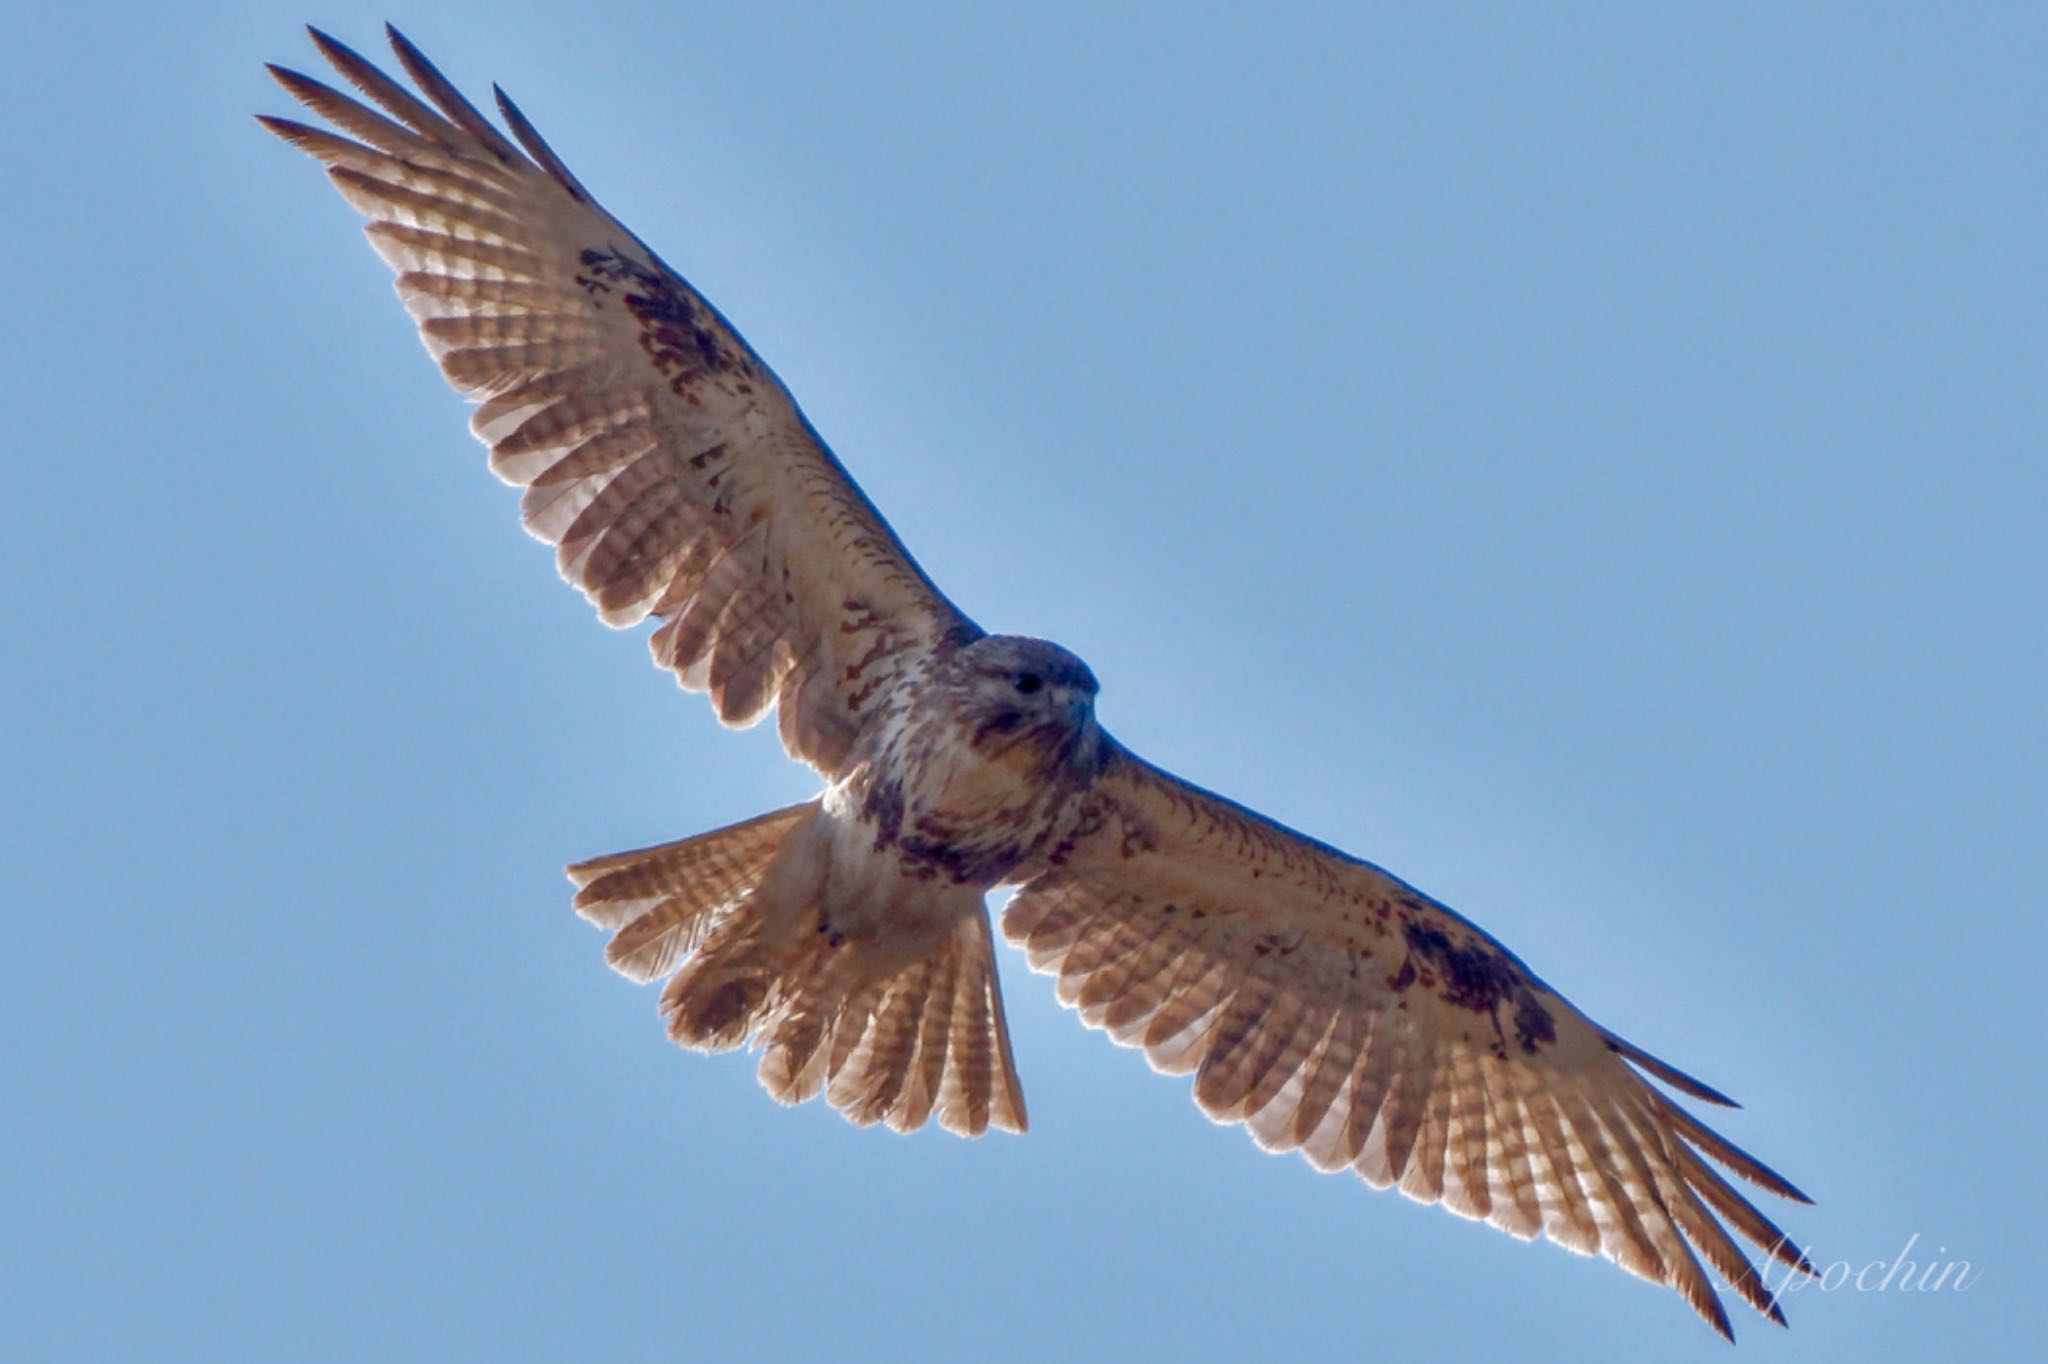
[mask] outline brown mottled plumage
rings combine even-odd
[[[1002,925],[1084,1019],[1171,1073],[1193,1072],[1195,1099],[1215,1120],[1246,1123],[1258,1141],[1528,1237],[1540,1234],[1673,1287],[1722,1334],[1730,1327],[1698,1255],[1762,1314],[1784,1319],[1730,1229],[1794,1269],[1811,1272],[1802,1254],[1707,1161],[1793,1200],[1805,1196],[1682,1110],[1630,1066],[1708,1103],[1730,1101],[1588,1020],[1479,928],[1390,875],[1148,766],[1102,732],[1092,713],[1097,681],[1077,657],[1043,641],[985,634],[939,594],[808,424],[781,383],[708,303],[594,200],[500,91],[507,139],[395,31],[391,43],[425,102],[317,30],[317,47],[377,108],[275,66],[283,86],[344,135],[266,116],[264,125],[323,162],[397,276],[398,290],[450,382],[480,404],[471,421],[500,477],[523,488],[523,522],[614,627],[655,619],[654,658],[737,726],[777,709],[784,746],[827,779],[820,798],[690,839],[573,865],[577,910],[613,934],[607,960],[635,981],[666,980],[660,1003],[673,1039],[701,1050],[758,1045],[763,1084],[788,1103],[822,1095],[856,1121],[912,1130],[932,1117],[961,1134],[1026,1126],[992,958],[986,890],[1019,885]]]

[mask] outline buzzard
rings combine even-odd
[[[479,404],[471,420],[498,477],[523,488],[522,521],[614,628],[654,619],[653,658],[736,727],[775,713],[784,746],[824,778],[818,798],[695,837],[571,865],[577,911],[611,934],[606,959],[634,981],[659,981],[668,1035],[690,1049],[759,1048],[761,1083],[787,1104],[821,1096],[856,1123],[1022,1131],[1027,1120],[994,967],[986,892],[1016,886],[1001,927],[1083,1019],[1170,1073],[1194,1073],[1193,1096],[1215,1121],[1246,1124],[1258,1142],[1529,1238],[1538,1234],[1671,1287],[1724,1336],[1731,1327],[1701,1257],[1755,1310],[1782,1324],[1782,1311],[1730,1229],[1796,1271],[1813,1272],[1805,1256],[1714,1167],[1804,1203],[1796,1187],[1706,1127],[1643,1076],[1715,1105],[1732,1101],[1589,1020],[1488,933],[1393,875],[1162,771],[1120,745],[1094,718],[1098,681],[1079,657],[1045,640],[985,633],[928,579],[764,363],[711,304],[600,205],[500,90],[501,132],[394,29],[389,40],[417,95],[317,29],[317,48],[369,102],[274,65],[276,79],[336,131],[266,116],[263,125],[318,160],[367,225],[429,350],[453,385]]]

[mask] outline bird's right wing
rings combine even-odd
[[[652,652],[689,689],[707,691],[726,724],[750,724],[779,703],[781,737],[792,754],[835,777],[880,697],[940,639],[980,633],[929,581],[805,419],[781,383],[707,301],[594,201],[501,91],[497,100],[517,145],[477,112],[401,34],[389,35],[399,60],[431,105],[316,29],[312,37],[333,66],[384,112],[288,69],[270,68],[284,87],[346,136],[268,116],[264,126],[323,162],[343,195],[369,218],[368,237],[397,273],[397,288],[450,383],[480,404],[471,421],[499,477],[525,488],[521,515],[529,532],[557,547],[558,567],[615,627],[658,618]]]

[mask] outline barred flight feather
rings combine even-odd
[[[690,688],[709,691],[722,721],[745,725],[802,695],[804,712],[779,730],[791,753],[836,777],[882,683],[940,639],[979,633],[927,579],[805,421],[784,387],[713,307],[596,203],[501,91],[497,102],[514,134],[508,139],[400,34],[390,34],[401,65],[427,98],[418,98],[346,46],[314,30],[317,48],[368,103],[282,66],[270,70],[287,91],[339,131],[266,116],[264,126],[325,164],[340,193],[369,220],[367,230],[436,361],[455,388],[481,404],[472,422],[499,476],[528,489],[521,508],[527,530],[558,548],[558,567],[612,626],[690,620],[686,632],[657,634],[656,660]]]
[[[1812,1265],[1694,1152],[1702,1153],[1777,1194],[1803,1200],[1797,1189],[1650,1088],[1629,1063],[1691,1095],[1726,1104],[1725,1096],[1592,1024],[1472,925],[1381,871],[1305,839],[1123,754],[1097,786],[1099,828],[1023,888],[1004,915],[1004,932],[1057,980],[1059,997],[1166,1073],[1194,1072],[1194,1099],[1217,1122],[1243,1122],[1267,1150],[1299,1150],[1320,1169],[1350,1168],[1369,1182],[1527,1237],[1543,1234],[1572,1250],[1603,1255],[1637,1275],[1670,1286],[1720,1333],[1731,1329],[1699,1255],[1757,1312],[1782,1323],[1782,1314],[1728,1228],[1802,1274]]]

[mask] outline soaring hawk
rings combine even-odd
[[[317,47],[368,104],[288,69],[271,71],[337,132],[265,116],[264,126],[315,157],[358,210],[428,348],[454,386],[479,404],[471,420],[498,477],[523,488],[523,523],[614,628],[654,619],[653,658],[736,726],[776,713],[784,746],[824,778],[818,798],[696,837],[572,865],[576,909],[611,934],[607,960],[634,981],[666,980],[659,1003],[672,1039],[698,1050],[756,1046],[766,1089],[789,1104],[821,1096],[856,1122],[912,1130],[931,1118],[965,1136],[1027,1124],[995,973],[986,891],[1017,886],[1001,927],[1083,1019],[1170,1073],[1193,1072],[1195,1100],[1216,1121],[1245,1123],[1258,1141],[1529,1238],[1539,1234],[1672,1287],[1723,1335],[1731,1329],[1701,1256],[1758,1312],[1784,1316],[1730,1229],[1799,1272],[1812,1272],[1803,1254],[1713,1167],[1800,1202],[1794,1186],[1704,1126],[1643,1076],[1713,1104],[1728,1099],[1591,1021],[1483,930],[1390,874],[1166,773],[1123,748],[1093,717],[1097,680],[1082,660],[1050,642],[983,632],[928,579],[763,362],[709,303],[593,198],[501,91],[505,136],[394,30],[390,41],[418,96],[317,30]]]

